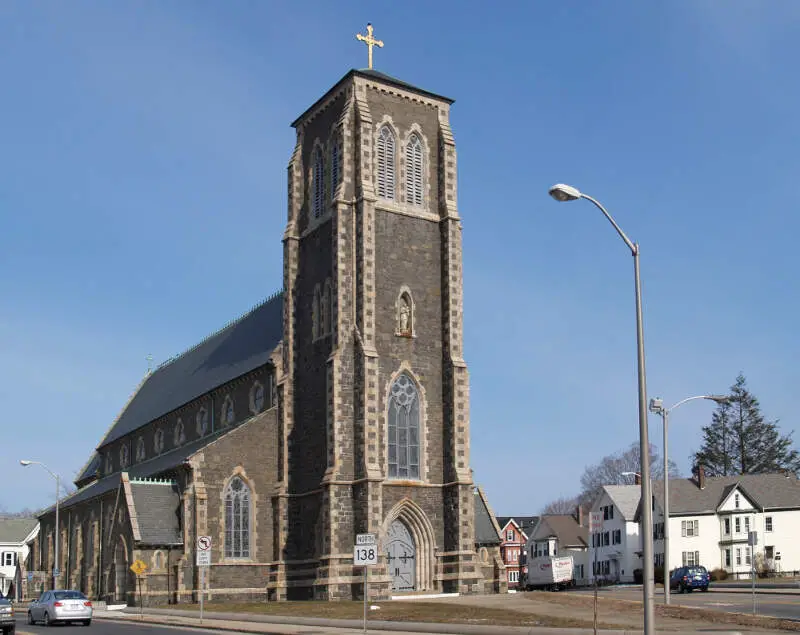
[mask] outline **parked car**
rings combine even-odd
[[[14,613],[14,609],[11,603],[8,599],[0,597],[0,626],[4,635],[15,635],[15,625],[16,623]]]
[[[47,626],[60,622],[80,622],[87,626],[91,624],[93,612],[92,604],[84,594],[79,591],[71,590],[55,590],[53,591],[46,591],[29,605],[27,615],[29,624],[34,624],[40,621]]]
[[[708,591],[710,580],[710,574],[704,566],[687,566],[675,569],[670,578],[670,590],[677,590],[681,593],[690,592],[698,588],[704,592]]]

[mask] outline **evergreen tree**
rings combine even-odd
[[[701,448],[690,458],[694,463],[703,465],[708,476],[726,476],[740,474],[754,474],[775,472],[786,470],[796,473],[800,472],[800,453],[792,447],[792,433],[782,436],[777,427],[777,421],[768,421],[761,415],[759,400],[747,390],[745,377],[740,373],[731,387],[729,395],[732,399],[727,403],[719,404],[712,417],[712,422],[703,428],[704,439]]]

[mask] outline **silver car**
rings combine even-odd
[[[46,626],[59,622],[80,622],[87,626],[91,624],[93,611],[92,604],[84,594],[79,591],[71,590],[44,591],[41,596],[29,605],[27,614],[28,622],[31,625],[41,621]]]

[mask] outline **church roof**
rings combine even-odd
[[[475,500],[474,505],[474,540],[477,545],[497,545],[501,544],[499,529],[486,500],[485,496],[480,486],[474,489]]]
[[[310,112],[315,111],[319,104],[324,103],[338,88],[342,83],[355,76],[358,76],[378,81],[414,93],[450,104],[454,103],[455,100],[432,92],[421,88],[376,70],[372,69],[352,69],[344,76],[328,91],[298,117],[291,125],[295,128]]]
[[[139,533],[139,541],[144,544],[155,545],[174,545],[183,543],[180,528],[178,512],[181,500],[177,485],[170,481],[155,481],[149,482],[131,480],[130,485]]]
[[[102,441],[98,449],[171,412],[226,383],[267,363],[271,354],[283,337],[283,294],[279,292],[221,330],[209,336],[192,348],[161,365],[147,377]],[[77,481],[87,478],[86,472],[95,465],[91,459]]]

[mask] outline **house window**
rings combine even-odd
[[[391,200],[395,200],[395,140],[394,135],[389,126],[383,126],[379,132],[377,154],[378,171],[377,180],[377,193],[380,198]]]
[[[509,541],[513,541],[514,539],[514,533],[513,529],[509,529],[506,533],[506,540]]]
[[[751,563],[751,548],[746,546],[745,551],[745,564],[750,565]]]
[[[509,577],[508,575],[509,582],[514,583],[518,583],[519,579],[519,571],[517,570],[513,570],[509,571]]]
[[[735,508],[738,509],[740,508],[740,495],[737,493],[736,493],[734,498],[735,504]]]
[[[603,546],[608,546],[610,543],[610,532],[607,531],[603,533]]]
[[[682,554],[683,566],[695,566],[700,564],[699,551],[683,551]]]
[[[699,520],[689,520],[687,521],[681,521],[681,528],[683,537],[694,537],[699,536]]]
[[[330,157],[331,161],[330,176],[331,185],[330,188],[330,196],[332,200],[336,193],[336,189],[339,183],[340,175],[340,150],[338,140],[334,140],[331,146]]]
[[[423,162],[422,145],[418,136],[414,133],[410,138],[406,147],[406,195],[407,203],[418,206],[423,205]]]
[[[744,519],[744,521],[745,533],[749,533],[750,529],[750,518],[751,517],[747,516]]]
[[[741,531],[741,520],[739,516],[735,517],[735,533],[740,533]]]
[[[603,506],[602,508],[603,512],[603,516],[604,520],[608,520],[610,518],[609,513],[609,507],[607,506]]]
[[[2,560],[3,566],[15,566],[15,552],[3,552],[2,556]]]
[[[320,147],[316,147],[314,153],[312,182],[313,180],[313,200],[312,202],[314,218],[318,218],[323,214],[324,198],[324,161],[322,151]]]
[[[742,563],[741,552],[741,548],[737,548],[736,551],[736,565],[741,565]]]
[[[225,492],[225,558],[248,558],[250,554],[250,490],[241,478],[235,476],[228,485]]]
[[[765,531],[770,532],[774,531],[773,530],[773,520],[772,516],[766,516],[765,519]]]
[[[730,568],[731,564],[731,549],[727,548],[729,549],[725,549],[725,566]]]
[[[609,507],[609,519],[614,519],[614,506],[612,505],[610,506]]]
[[[389,478],[412,479],[418,479],[420,475],[420,414],[419,399],[416,386],[408,374],[402,373],[395,381],[391,387],[390,401],[388,411],[388,470]]]
[[[726,535],[730,535],[730,519],[725,517],[724,522],[724,534]]]
[[[617,545],[617,544],[621,544],[621,529],[617,529],[612,532],[612,544]]]

